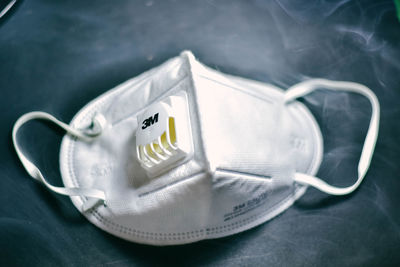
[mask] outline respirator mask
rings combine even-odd
[[[14,126],[12,136],[16,151],[27,172],[54,192],[70,196],[74,205],[88,220],[100,228],[118,237],[140,243],[159,245],[183,244],[200,240],[226,236],[252,228],[274,217],[292,205],[311,186],[332,195],[342,195],[351,193],[360,185],[369,167],[378,134],[379,116],[379,103],[373,92],[363,85],[350,82],[340,82],[318,79],[305,81],[290,88],[285,91],[272,85],[220,73],[199,63],[190,52],[185,51],[179,56],[118,86],[95,99],[80,110],[68,125],[43,112],[31,112],[20,117]],[[358,177],[353,185],[345,188],[334,187],[315,176],[321,163],[323,152],[323,141],[319,127],[310,111],[296,99],[317,89],[329,89],[361,94],[368,98],[372,106],[371,119],[358,167]],[[23,153],[17,141],[17,130],[26,122],[33,119],[43,119],[52,121],[67,131],[62,141],[60,153],[60,164],[61,176],[65,187],[55,187],[48,183],[40,171]]]

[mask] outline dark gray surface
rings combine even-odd
[[[393,1],[331,1],[327,0],[279,1],[64,1],[33,1],[20,1],[15,8],[0,21],[0,86],[1,90],[0,173],[0,265],[43,266],[96,266],[159,265],[170,264],[219,266],[234,265],[295,266],[400,266],[400,144],[400,24],[396,19]],[[246,232],[225,238],[172,247],[152,247],[127,242],[111,236],[92,225],[76,210],[68,198],[50,193],[28,176],[17,159],[11,144],[11,127],[18,117],[30,110],[44,110],[67,122],[88,101],[124,81],[176,55],[183,49],[190,49],[202,62],[221,71],[275,84],[285,88],[309,77],[318,77],[359,82],[368,86],[377,94],[382,106],[380,135],[369,173],[358,191],[348,197],[331,197],[312,189],[290,209],[273,220]],[[338,186],[348,185],[356,179],[356,166],[370,115],[369,103],[361,97],[339,93],[318,92],[304,99],[319,121],[325,140],[325,158],[318,176]],[[20,139],[24,149],[53,184],[61,185],[58,163],[59,146],[63,133],[48,124],[32,122],[21,130]]]

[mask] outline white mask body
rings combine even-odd
[[[312,79],[295,85],[285,91],[272,85],[220,73],[199,63],[190,52],[186,51],[179,56],[118,86],[93,100],[80,110],[68,125],[43,112],[30,112],[20,117],[13,127],[12,136],[17,155],[30,176],[42,183],[49,189],[57,193],[70,196],[74,205],[90,222],[113,235],[135,242],[156,245],[173,245],[226,236],[246,230],[267,221],[285,210],[304,194],[308,184],[328,194],[339,195],[349,194],[358,188],[368,171],[378,136],[380,107],[376,95],[368,88],[358,83]],[[323,143],[321,132],[313,116],[307,108],[295,99],[310,93],[319,88],[343,91],[360,94],[369,99],[372,108],[371,119],[358,166],[358,176],[356,182],[350,186],[342,188],[332,186],[315,176],[322,161]],[[49,184],[42,173],[23,153],[17,140],[18,129],[28,121],[34,119],[50,120],[67,131],[61,145],[60,156],[60,169],[64,187],[57,187]]]
[[[112,234],[136,242],[160,245],[185,243],[233,234],[253,227],[270,219],[286,209],[305,192],[306,186],[293,183],[293,172],[298,171],[312,175],[316,174],[321,161],[323,144],[319,127],[306,107],[298,102],[285,106],[283,102],[283,91],[271,85],[223,74],[202,65],[196,61],[190,52],[183,52],[181,56],[170,60],[158,67],[130,80],[90,102],[73,118],[71,125],[77,129],[89,124],[94,114],[100,113],[107,119],[107,126],[99,137],[88,142],[66,135],[63,140],[60,153],[60,165],[63,181],[66,187],[83,187],[104,190],[107,202],[83,213],[94,224]],[[182,92],[186,93],[193,144],[193,153],[173,168],[155,177],[149,177],[138,162],[135,149],[136,145],[135,134],[139,125],[137,119],[149,105]],[[73,196],[72,201],[79,210],[87,199],[79,196]]]

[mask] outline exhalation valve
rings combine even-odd
[[[138,116],[138,127],[136,133],[136,151],[137,157],[141,165],[146,171],[149,177],[153,177],[167,171],[192,154],[193,148],[186,93],[182,92],[176,95],[170,96],[150,106],[145,112]]]

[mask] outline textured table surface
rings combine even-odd
[[[137,266],[173,264],[223,266],[251,265],[276,266],[400,266],[400,23],[397,19],[393,1],[345,1],[315,0],[293,1],[285,0],[261,1],[72,1],[20,1],[0,22],[0,124],[0,202],[0,266]],[[344,197],[331,197],[312,188],[292,207],[276,218],[251,230],[229,237],[180,246],[152,247],[123,241],[100,230],[91,224],[77,211],[68,198],[49,192],[27,175],[16,156],[11,143],[11,128],[16,119],[24,113],[34,110],[46,111],[67,122],[87,102],[129,78],[156,66],[186,49],[191,50],[205,64],[224,72],[274,84],[284,88],[306,79],[318,77],[359,82],[371,88],[379,98],[382,110],[380,134],[370,169],[364,182],[354,194]],[[316,116],[324,136],[324,160],[318,175],[334,185],[343,186],[353,183],[356,178],[356,166],[369,121],[370,105],[361,97],[344,93],[319,92],[305,97],[304,102]],[[25,151],[56,186],[62,184],[58,167],[59,147],[63,132],[45,123],[32,122],[21,130],[20,139]]]

